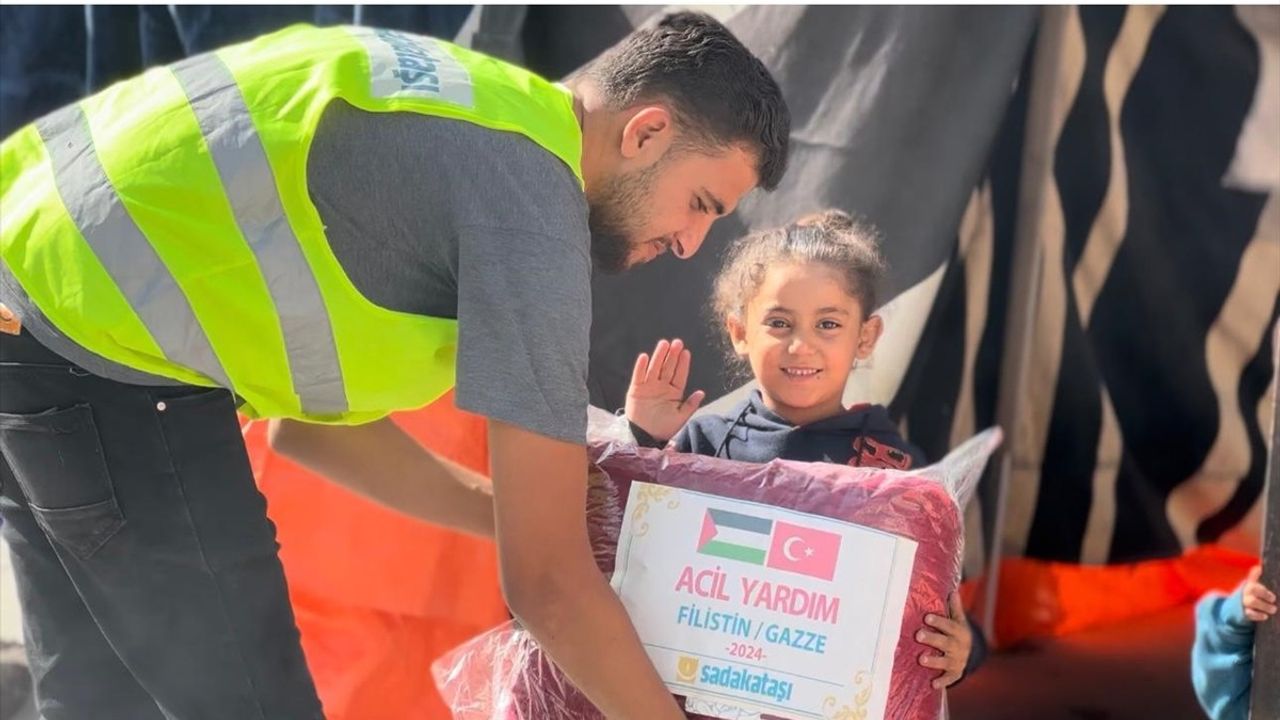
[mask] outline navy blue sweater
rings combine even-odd
[[[692,420],[673,438],[674,450],[755,463],[764,463],[776,459],[843,464],[855,466],[906,469],[926,465],[923,453],[903,438],[882,405],[859,405],[835,416],[797,427],[770,410],[764,404],[759,390],[754,390],[750,396],[725,416],[705,415]],[[632,423],[632,430],[640,444],[655,447],[664,446]]]

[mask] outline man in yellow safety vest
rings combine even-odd
[[[275,447],[375,500],[429,521],[497,538],[506,597],[513,612],[608,717],[682,718],[647,658],[625,613],[591,558],[584,525],[586,384],[593,270],[616,272],[669,252],[685,259],[698,251],[710,225],[755,187],[775,188],[786,166],[790,116],[765,67],[715,19],[680,12],[632,35],[562,85],[438,39],[370,28],[298,26],[147,72],[34,122],[0,144],[0,511],[14,558],[38,703],[45,718],[222,718],[272,720],[323,717],[301,650],[270,523],[250,471],[235,414],[271,419]],[[423,450],[386,418],[391,411],[421,407],[456,385],[458,406],[489,418],[492,483]]]

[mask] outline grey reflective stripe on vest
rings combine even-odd
[[[94,146],[87,119],[77,102],[35,122],[51,159],[56,188],[81,234],[167,359],[205,375],[223,388],[234,389],[183,291],[127,211],[107,175]]]
[[[346,392],[331,324],[320,290],[291,225],[286,218],[270,164],[242,94],[227,66],[214,54],[208,52],[173,65],[173,71],[182,86],[195,113],[240,230],[256,258],[279,318],[294,388],[305,414],[318,415],[337,414],[348,410]]]

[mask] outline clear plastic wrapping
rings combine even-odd
[[[636,480],[777,506],[855,523],[914,540],[918,544],[891,675],[885,717],[897,720],[935,720],[941,709],[941,692],[930,687],[937,672],[918,665],[917,658],[926,648],[913,640],[927,613],[947,614],[946,597],[957,589],[963,553],[963,506],[972,494],[987,460],[1001,439],[998,428],[983,432],[931,467],[905,472],[781,460],[759,465],[635,447],[624,423],[600,415],[592,417],[591,467],[587,511],[592,547],[597,564],[606,576],[612,575],[630,484]],[[598,720],[603,716],[550,661],[527,631],[512,621],[476,637],[437,661],[432,669],[438,687],[457,720]],[[608,648],[601,648],[601,662],[608,661]]]

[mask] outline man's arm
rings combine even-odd
[[[608,718],[681,719],[685,717],[655,671],[620,601],[596,566],[590,550],[586,524],[586,453],[582,446],[541,436],[506,423],[490,420],[490,446],[502,583],[507,602],[515,615],[555,662]]]
[[[328,426],[285,420],[271,420],[268,435],[270,446],[281,454],[379,504],[421,520],[480,536],[492,537],[495,532],[491,481],[478,473],[430,452],[387,418],[361,426]]]

